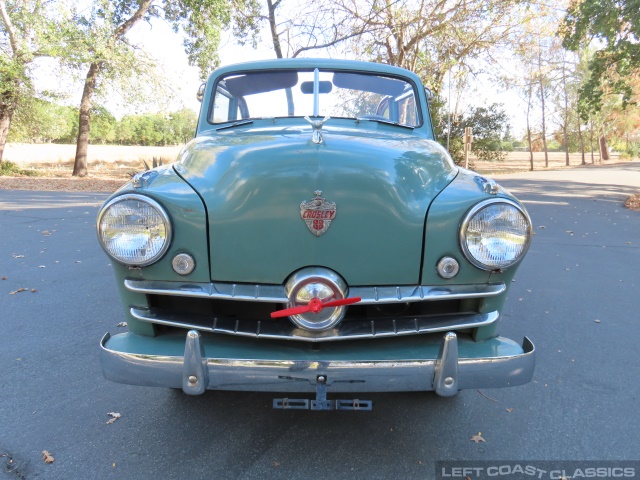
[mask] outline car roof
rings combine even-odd
[[[407,77],[414,81],[418,85],[422,84],[419,77],[412,72],[403,68],[379,63],[340,59],[316,58],[289,58],[285,59],[274,59],[246,62],[228,65],[217,69],[211,75],[216,76],[233,72],[260,70],[287,69],[332,69],[358,71]]]

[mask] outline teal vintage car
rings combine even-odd
[[[372,402],[352,399],[361,392],[433,391],[448,397],[462,389],[516,386],[530,381],[534,368],[534,345],[525,337],[522,346],[496,332],[509,286],[532,238],[530,218],[522,204],[492,180],[458,167],[435,140],[427,92],[415,74],[389,65],[327,59],[288,59],[245,63],[217,69],[199,91],[202,102],[195,138],[183,148],[176,162],[137,175],[107,201],[98,214],[97,227],[99,242],[112,260],[129,332],[104,336],[101,342],[101,362],[105,378],[119,383],[176,388],[194,396],[208,389],[280,392],[275,408],[369,409]]]

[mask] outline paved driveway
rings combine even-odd
[[[500,333],[518,340],[527,334],[537,346],[537,369],[531,384],[509,389],[464,391],[450,400],[429,393],[371,395],[375,405],[373,413],[272,411],[270,394],[211,392],[193,398],[168,390],[111,384],[102,378],[98,358],[98,341],[105,331],[117,332],[122,313],[108,259],[98,247],[94,231],[96,212],[105,195],[38,192],[0,191],[0,278],[0,327],[0,478],[93,479],[275,478],[300,479],[318,478],[415,479],[434,478],[434,461],[458,459],[472,461],[639,460],[640,355],[640,212],[627,211],[622,204],[627,195],[640,189],[640,162],[608,167],[504,176],[498,180],[525,200],[535,225],[534,243],[512,286]],[[51,453],[56,461],[47,465],[40,459],[43,449]],[[480,431],[486,442],[477,444],[469,440]],[[109,425],[109,412],[121,413],[121,418]]]

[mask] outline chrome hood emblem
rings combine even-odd
[[[309,229],[311,233],[318,237],[324,234],[328,229],[331,223],[336,218],[336,206],[335,202],[327,202],[322,196],[322,191],[318,190],[314,192],[315,198],[309,201],[303,201],[300,205],[301,213],[301,217]]]
[[[322,128],[325,122],[331,118],[328,115],[321,120],[312,120],[309,116],[305,116],[304,119],[311,124],[313,130],[312,137],[312,142],[316,144],[320,144],[323,140],[322,133]]]

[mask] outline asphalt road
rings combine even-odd
[[[94,231],[96,213],[106,194],[0,191],[0,278],[0,331],[0,478],[86,479],[287,478],[433,479],[435,460],[493,461],[594,460],[639,460],[640,339],[640,213],[623,208],[625,196],[640,190],[640,162],[591,169],[512,175],[497,179],[524,200],[536,227],[533,244],[512,286],[501,327],[501,335],[520,340],[527,334],[537,346],[537,365],[533,383],[506,389],[464,391],[449,400],[430,394],[373,394],[374,412],[338,412],[272,411],[270,394],[211,392],[192,398],[170,390],[118,385],[102,379],[98,358],[98,342],[105,331],[118,332],[122,313],[108,259],[99,248]],[[56,461],[45,465],[41,452],[48,450]],[[121,417],[110,425],[108,412],[121,413]],[[485,442],[475,443],[469,439],[480,432]]]

